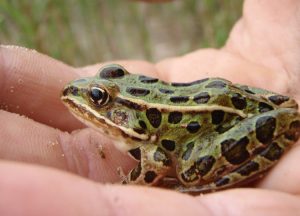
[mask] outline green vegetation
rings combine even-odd
[[[223,45],[234,22],[241,16],[242,8],[242,1],[234,0],[179,0],[167,3],[155,4],[122,0],[42,0],[0,0],[0,38],[2,44],[13,44],[32,48],[73,65],[83,65],[117,59],[146,59],[152,61],[156,61],[165,57],[179,55],[203,47],[219,47]]]

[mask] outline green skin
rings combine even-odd
[[[124,68],[118,65],[108,65],[100,70],[96,76],[73,81],[66,86],[62,94],[62,99],[71,112],[83,122],[112,137],[117,147],[130,153],[140,163],[125,177],[123,176],[124,183],[131,183],[147,185],[161,185],[167,187],[173,187],[182,192],[197,193],[217,190],[235,186],[255,179],[277,162],[280,157],[291,145],[297,141],[300,133],[300,116],[297,110],[297,104],[293,99],[261,89],[233,84],[229,81],[218,78],[211,78],[184,84],[180,83],[166,83],[157,79],[128,73]],[[166,177],[175,173],[177,177]]]

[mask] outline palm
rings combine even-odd
[[[29,198],[37,206],[29,207],[28,215],[40,212],[52,212],[53,208],[50,203],[63,215],[78,213],[87,214],[96,214],[96,212],[117,212],[121,210],[133,214],[165,212],[181,215],[188,212],[207,214],[224,214],[224,210],[230,214],[257,213],[285,211],[285,213],[293,213],[298,209],[300,187],[298,183],[300,179],[300,174],[295,171],[299,162],[300,151],[297,144],[283,157],[279,164],[256,186],[262,189],[234,189],[195,198],[173,192],[157,189],[129,186],[124,187],[114,185],[104,186],[103,182],[115,182],[119,180],[116,170],[121,165],[126,171],[134,166],[134,162],[114,148],[108,139],[89,129],[81,129],[69,134],[60,132],[82,128],[81,124],[71,116],[59,101],[59,93],[65,83],[79,76],[93,75],[98,69],[99,65],[75,69],[33,52],[9,47],[1,47],[0,52],[0,72],[1,100],[7,107],[10,112],[0,111],[0,119],[4,127],[0,130],[1,144],[0,157],[4,159],[0,165],[2,176],[0,180],[1,198],[0,212],[15,211],[7,208],[13,203],[24,209]],[[119,62],[131,71],[159,77],[168,81],[189,81],[206,77],[223,77],[237,83],[242,83],[292,95],[295,99],[299,99],[299,92],[295,85],[298,84],[299,58],[300,57],[298,40],[300,33],[295,31],[299,25],[296,19],[296,11],[300,4],[296,1],[286,1],[285,11],[281,11],[283,3],[268,0],[261,4],[251,0],[246,2],[244,17],[236,25],[225,47],[220,50],[200,50],[182,57],[165,60],[154,65],[146,62],[134,61]],[[81,178],[62,171],[53,170],[46,167],[53,167],[76,173],[87,178]],[[13,112],[27,115],[35,121],[13,114]],[[30,197],[20,195],[23,190],[31,193]],[[102,149],[105,155],[105,160],[96,152]],[[47,165],[42,167],[19,162]],[[137,202],[140,206],[139,212],[134,206]],[[88,178],[102,183],[96,183],[87,179]],[[175,206],[181,206],[178,210]],[[241,195],[244,200],[240,200]]]

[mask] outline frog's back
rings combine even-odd
[[[224,110],[228,109],[228,112],[235,111],[240,111],[240,113],[255,113],[263,109],[272,109],[273,104],[261,97],[255,95],[254,93],[238,87],[233,84],[229,81],[219,78],[207,78],[188,83],[167,83],[158,79],[134,74],[127,74],[121,79],[115,79],[114,82],[116,82],[120,89],[119,100],[125,104],[134,103],[141,105],[143,104],[147,107],[153,107],[165,110],[172,110],[172,107],[177,110],[197,112],[210,111],[221,109]]]

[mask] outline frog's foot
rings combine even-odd
[[[260,116],[255,117],[254,120],[263,118],[267,120],[273,117],[277,119],[276,127],[270,127],[272,121],[265,121],[265,123],[261,125],[260,130],[265,133],[255,135],[256,139],[260,140],[262,145],[254,149],[250,158],[239,165],[230,165],[226,168],[231,171],[217,177],[212,174],[207,182],[201,185],[185,186],[175,186],[175,189],[181,192],[193,194],[205,193],[234,187],[244,185],[263,176],[264,173],[273,166],[290,146],[297,141],[300,135],[300,115],[296,110],[292,111],[288,109],[280,109],[264,113]],[[249,140],[253,139],[252,133],[248,133]],[[274,131],[274,135],[272,135],[268,132],[270,128]],[[271,136],[275,136],[269,141],[267,141]],[[214,169],[211,173],[216,173]],[[265,143],[261,141],[266,140]],[[293,116],[293,118],[289,117]]]
[[[128,183],[147,185],[155,185],[161,178],[165,176],[167,172],[171,169],[171,161],[163,149],[155,145],[148,144],[140,147],[129,152],[135,159],[140,161],[136,168],[131,170],[126,178]]]

